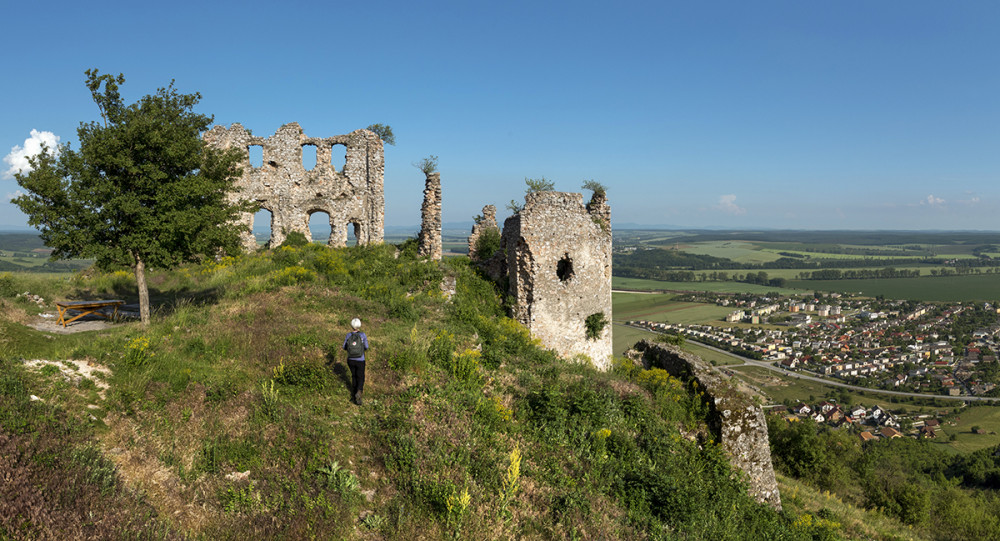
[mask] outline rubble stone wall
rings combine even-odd
[[[496,207],[493,205],[485,205],[482,210],[482,218],[477,221],[473,226],[468,241],[468,250],[469,256],[472,261],[480,261],[476,251],[476,243],[485,229],[494,229],[500,231],[496,221]]]
[[[505,254],[509,293],[513,300],[513,317],[522,323],[547,347],[566,357],[582,354],[588,356],[599,369],[609,369],[612,354],[611,247],[610,208],[604,203],[598,215],[584,206],[581,193],[550,192],[527,193],[524,209],[506,220],[503,228],[501,254]],[[594,314],[602,314],[607,322],[596,338],[587,338],[586,319]]]
[[[675,377],[687,381],[695,381],[703,391],[710,408],[709,428],[734,466],[746,474],[750,494],[758,501],[780,509],[781,501],[771,459],[766,421],[762,407],[753,399],[753,391],[726,378],[697,356],[687,353],[672,345],[657,344],[644,340],[635,345],[627,354],[634,359],[640,360],[646,368],[655,367],[663,369]]]
[[[422,224],[418,241],[418,255],[426,256],[433,260],[440,260],[442,256],[442,210],[441,206],[442,192],[440,177],[440,173],[428,173],[426,177],[423,203],[422,208]]]
[[[382,243],[384,235],[384,157],[382,140],[369,130],[357,130],[349,134],[323,138],[307,137],[297,122],[282,125],[271,137],[258,137],[236,122],[231,127],[215,126],[204,134],[204,140],[211,145],[221,148],[239,148],[246,158],[242,175],[236,184],[239,191],[230,194],[232,200],[252,200],[271,213],[271,236],[268,246],[279,246],[290,232],[301,232],[310,242],[312,238],[309,226],[310,216],[316,212],[328,213],[331,229],[330,246],[345,246],[350,226],[359,244]],[[244,249],[250,251],[258,249],[252,232],[254,213],[245,213],[240,217],[246,228],[241,238]],[[316,146],[316,165],[307,171],[303,164],[303,146]],[[249,151],[251,146],[262,146],[263,162],[258,168],[251,165]],[[345,152],[345,160],[341,170],[337,170],[331,157],[340,152]]]

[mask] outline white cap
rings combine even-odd
[[[361,323],[360,319],[356,318],[355,318],[351,320],[351,325],[354,330],[358,329],[361,327]]]

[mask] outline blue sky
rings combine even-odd
[[[298,121],[309,136],[329,137],[379,122],[393,126],[398,145],[386,149],[386,225],[419,225],[423,175],[410,164],[428,155],[439,155],[445,222],[469,221],[486,204],[504,205],[523,196],[525,177],[552,179],[559,190],[578,191],[586,178],[606,184],[615,222],[702,227],[829,229],[1000,229],[1000,2],[891,1],[519,2],[182,2],[91,2],[7,3],[0,38],[6,72],[0,90],[0,155],[0,226],[23,226],[27,220],[7,200],[20,188],[7,173],[33,133],[49,132],[74,145],[78,123],[99,118],[83,80],[86,68],[125,74],[124,96],[131,102],[174,79],[179,90],[204,95],[197,111],[215,115],[216,124],[241,123],[258,135],[270,135],[283,123]]]

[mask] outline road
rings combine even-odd
[[[743,361],[743,365],[732,365],[718,368],[731,368],[735,366],[756,366],[780,373],[785,376],[812,381],[831,386],[872,393],[928,399],[936,399],[955,400],[969,402],[999,402],[1000,398],[994,397],[968,396],[957,396],[935,395],[876,389],[852,385],[806,373],[790,371],[776,366],[772,362],[761,361],[744,357],[722,349],[685,337],[685,339],[707,348]],[[630,327],[645,330],[654,334],[661,334],[654,331],[637,326]]]

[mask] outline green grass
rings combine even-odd
[[[813,290],[843,292],[856,292],[866,296],[882,296],[895,299],[911,299],[925,301],[961,301],[980,300],[991,301],[1000,299],[1000,274],[978,275],[900,279],[842,280],[792,280],[790,286]]]
[[[613,326],[613,354],[617,356],[622,354],[629,349],[636,343],[644,339],[651,339],[656,335],[652,332],[617,324]]]
[[[951,449],[957,452],[965,453],[1000,444],[1000,407],[994,406],[977,406],[964,408],[958,416],[958,420],[955,425],[943,424],[934,443]],[[987,431],[987,434],[976,434],[971,431],[975,425]],[[956,441],[949,441],[949,435],[956,434]]]
[[[718,449],[684,437],[681,429],[698,433],[708,431],[704,399],[664,372],[647,372],[620,361],[606,373],[538,347],[525,328],[505,316],[494,286],[477,276],[464,257],[431,264],[388,246],[335,249],[312,244],[149,274],[159,294],[152,324],[124,323],[106,331],[48,338],[12,319],[15,309],[3,311],[0,362],[0,425],[30,436],[7,462],[49,509],[62,509],[59,479],[74,478],[61,454],[31,446],[49,440],[50,429],[91,449],[82,455],[102,486],[120,486],[127,502],[89,498],[100,511],[85,508],[67,516],[70,526],[99,523],[111,528],[101,538],[126,538],[127,524],[103,520],[115,509],[147,509],[159,534],[139,537],[250,539],[267,538],[618,538],[668,537],[744,539],[751,523],[754,533],[772,538],[811,539],[815,531],[752,501]],[[51,370],[32,372],[18,361],[28,355],[83,358],[113,370],[105,400],[98,399],[94,383],[76,387]],[[351,405],[340,342],[353,316],[360,316],[370,340],[364,408]],[[98,274],[48,286],[69,295],[134,287],[128,277]],[[0,533],[28,537],[56,537],[57,525],[14,515],[0,515]],[[690,316],[715,306],[674,303],[658,309]],[[445,274],[457,277],[457,294],[446,300],[439,290]],[[52,465],[58,474],[44,479],[32,473],[37,462]],[[100,410],[91,421],[86,404],[95,402]],[[59,417],[67,422],[52,429],[48,419]],[[226,476],[249,470],[246,481]]]
[[[616,320],[620,321],[641,319],[662,322],[690,324],[718,323],[728,314],[732,312],[732,308],[710,304],[673,301],[663,295],[636,293],[620,293],[613,293],[613,313]]]

